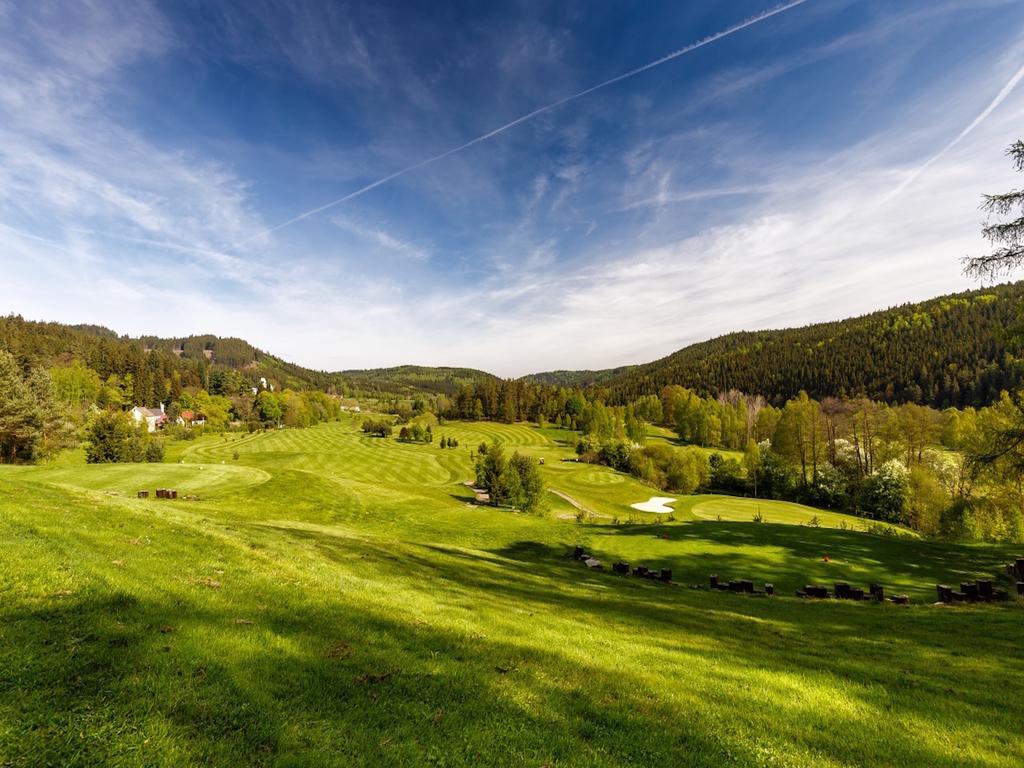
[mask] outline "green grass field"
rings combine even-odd
[[[934,584],[994,574],[1022,548],[944,543],[862,532],[856,519],[792,504],[715,496],[682,497],[672,518],[632,511],[628,505],[661,493],[609,469],[573,463],[570,434],[526,425],[450,424],[434,429],[461,442],[452,450],[363,436],[348,419],[336,425],[175,443],[162,465],[85,466],[78,455],[44,467],[0,467],[0,766],[302,765],[523,766],[1018,766],[1024,763],[1023,605],[933,607]],[[468,487],[473,449],[492,438],[541,459],[547,484],[595,515],[591,524],[575,522],[576,505],[557,495],[543,516],[475,506]],[[913,598],[910,606],[802,601],[789,595],[805,582],[878,581]],[[589,571],[565,556],[579,542],[603,560],[673,568],[674,586]],[[774,581],[780,596],[769,599],[692,589],[709,575]],[[138,488],[174,487],[199,501],[136,500]]]

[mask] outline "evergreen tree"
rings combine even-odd
[[[994,279],[1011,272],[1024,264],[1024,190],[1018,189],[1001,194],[984,195],[981,207],[989,216],[982,230],[983,235],[995,248],[989,255],[965,258],[965,274],[980,279],[988,278]],[[1024,141],[1019,140],[1008,148],[1007,154],[1012,160],[1017,171],[1024,172]],[[992,222],[994,216],[1002,217],[1015,216],[1010,221]]]
[[[16,461],[31,461],[35,456],[37,445],[42,436],[42,421],[39,406],[13,355],[0,350],[0,463],[12,463]]]

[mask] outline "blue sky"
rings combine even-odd
[[[237,335],[295,362],[330,370],[406,363],[468,365],[507,375],[557,368],[597,368],[646,361],[722,332],[824,321],[974,286],[960,275],[959,258],[981,251],[979,195],[1020,185],[1002,151],[1024,132],[1024,3],[999,0],[808,0],[766,17],[779,3],[748,0],[713,2],[390,3],[0,2],[0,310],[38,319],[105,324],[123,333]],[[632,76],[567,101],[419,168],[415,167],[533,112],[747,21],[751,24]]]

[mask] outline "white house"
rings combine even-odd
[[[150,408],[137,406],[133,407],[130,414],[138,427],[144,422],[148,432],[154,432],[159,428],[168,420],[165,411],[163,403],[160,403],[159,410]]]
[[[176,424],[183,427],[189,427],[206,425],[205,415],[197,414],[190,410],[185,410],[181,411],[176,420]]]

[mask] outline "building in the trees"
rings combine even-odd
[[[164,408],[164,404],[160,403],[159,409],[154,409],[137,406],[133,407],[130,413],[137,426],[145,423],[148,432],[154,432],[165,424],[168,419]]]
[[[185,427],[200,426],[204,425],[206,422],[205,416],[186,409],[182,411],[175,420],[177,425]]]

